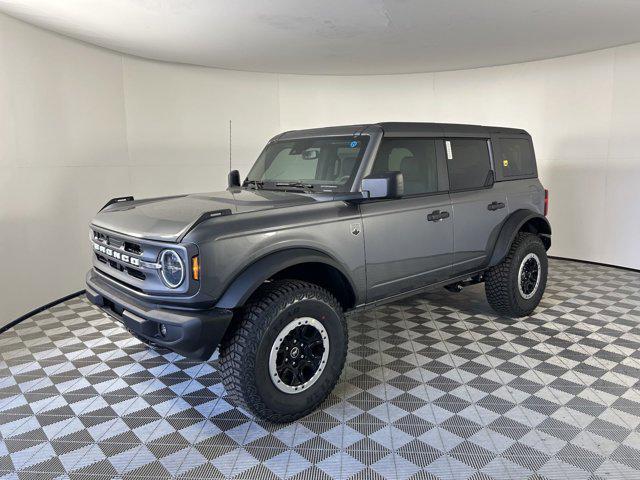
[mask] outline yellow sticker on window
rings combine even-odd
[[[503,165],[504,167],[508,167],[509,163],[507,159],[504,159],[503,161]]]

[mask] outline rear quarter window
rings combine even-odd
[[[499,141],[501,155],[497,162],[502,174],[504,178],[514,177],[531,176],[536,174],[536,169],[535,160],[531,143],[529,139],[523,138],[500,138]]]
[[[450,187],[451,191],[477,189],[486,187],[491,169],[491,164],[488,144],[487,139],[461,138],[452,138],[445,140],[447,153],[447,163]]]

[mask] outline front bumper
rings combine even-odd
[[[141,301],[113,286],[99,274],[92,270],[86,276],[86,296],[95,305],[124,325],[130,332],[144,342],[169,349],[186,357],[202,360],[208,360],[220,342],[234,314],[231,310],[216,308],[205,310],[172,309]],[[164,336],[161,332],[161,325],[166,329]]]

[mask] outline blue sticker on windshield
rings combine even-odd
[[[354,141],[351,142],[350,145],[351,148],[354,148],[358,146],[358,142],[354,140]]]

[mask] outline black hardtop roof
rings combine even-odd
[[[409,122],[381,122],[377,123],[324,127],[319,128],[287,131],[274,137],[273,140],[281,139],[308,138],[320,136],[356,135],[377,130],[382,132],[386,135],[392,136],[431,135],[437,136],[442,135],[448,136],[461,135],[474,135],[489,136],[493,134],[529,135],[525,130],[516,128],[463,124],[441,123]]]
[[[443,131],[446,134],[466,134],[475,133],[490,134],[497,133],[520,134],[527,134],[526,130],[515,128],[489,126],[466,124],[438,123],[403,122],[383,122],[375,124],[382,128],[386,133],[435,132]]]

